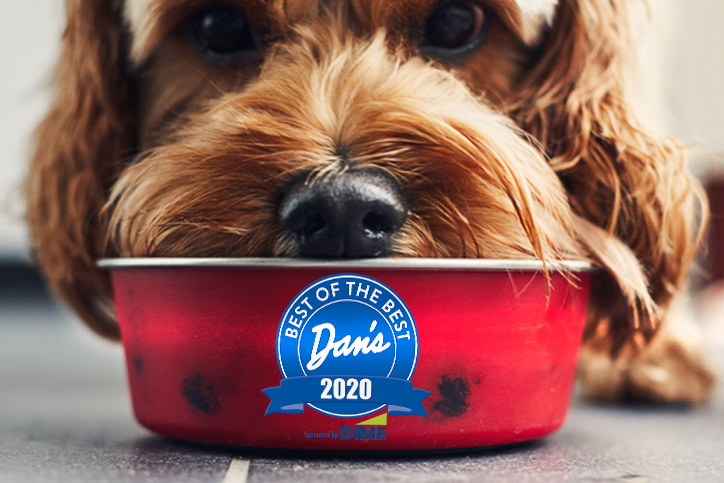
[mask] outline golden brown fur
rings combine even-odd
[[[694,349],[668,365],[695,368],[694,389],[636,391],[635,360],[657,360],[644,347],[667,315],[672,300],[685,291],[687,273],[706,222],[706,202],[699,186],[686,169],[683,151],[675,141],[648,133],[636,121],[626,102],[624,81],[630,64],[629,0],[560,0],[551,28],[531,36],[531,25],[513,0],[481,1],[496,15],[485,46],[462,60],[432,63],[417,55],[414,34],[434,2],[430,0],[352,0],[339,2],[234,0],[267,35],[261,52],[232,69],[209,65],[195,53],[180,22],[194,9],[210,2],[154,0],[143,23],[127,25],[121,1],[70,0],[56,102],[38,133],[38,146],[28,183],[29,219],[40,264],[51,284],[97,333],[117,339],[107,276],[94,265],[103,256],[296,256],[297,248],[277,220],[277,203],[286,184],[302,174],[322,177],[354,167],[374,168],[396,179],[411,202],[410,215],[392,244],[389,256],[424,257],[536,258],[548,262],[571,258],[591,260],[605,270],[595,284],[583,357],[607,372],[612,355],[628,361],[615,381],[583,366],[583,378],[592,396],[614,398],[634,396],[657,400],[704,401],[714,380]],[[656,339],[664,352],[678,341],[674,335]]]

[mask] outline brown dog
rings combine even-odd
[[[698,351],[675,330],[665,328],[649,343],[669,314],[672,300],[682,293],[706,218],[706,202],[699,186],[686,169],[683,151],[677,142],[647,133],[633,117],[625,98],[634,7],[628,0],[67,0],[68,19],[56,101],[40,131],[28,185],[29,219],[39,261],[50,283],[100,335],[118,338],[107,277],[94,263],[100,257],[261,257],[284,256],[339,257],[470,257],[557,260],[586,258],[606,270],[595,283],[581,367],[585,393],[608,400],[632,397],[660,401],[704,402],[714,382]]]

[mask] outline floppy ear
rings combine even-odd
[[[37,131],[37,144],[27,183],[28,219],[38,260],[52,288],[65,298],[95,332],[110,338],[119,338],[119,332],[114,317],[108,277],[95,266],[96,259],[110,254],[104,252],[105,222],[100,215],[110,181],[133,144],[130,129],[132,122],[125,55],[125,36],[121,20],[120,2],[115,0],[67,0],[67,26],[63,36],[63,51],[58,74],[56,98],[48,115]]]
[[[550,158],[550,165],[559,175],[568,191],[571,205],[579,215],[625,243],[633,252],[643,270],[651,297],[659,308],[666,309],[673,297],[684,288],[690,263],[696,251],[707,216],[707,204],[701,188],[686,169],[684,152],[678,143],[668,138],[655,136],[642,128],[631,113],[625,82],[631,75],[634,48],[630,31],[636,9],[643,12],[644,3],[630,0],[560,0],[556,18],[538,58],[523,82],[511,107],[510,115],[524,129],[541,142]],[[640,309],[638,301],[627,299],[629,316],[613,318],[621,321],[608,329],[620,344],[633,335],[635,315],[640,314],[640,330],[647,339],[654,335],[658,318]],[[622,304],[611,303],[609,289],[593,293],[593,305],[602,320],[610,320],[605,312]],[[589,336],[596,332],[597,327],[589,327]],[[617,286],[609,279],[605,286]]]

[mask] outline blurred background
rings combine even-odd
[[[59,52],[59,40],[62,33],[63,6],[61,0],[0,0],[0,145],[2,149],[0,156],[0,259],[15,259],[26,256],[28,252],[28,239],[23,220],[22,184],[31,151],[31,136],[50,100],[49,87],[55,61]]]

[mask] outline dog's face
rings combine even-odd
[[[570,215],[562,186],[541,152],[508,118],[496,112],[507,102],[532,58],[554,6],[551,2],[395,1],[337,2],[299,1],[178,2],[137,0],[125,3],[132,34],[132,62],[139,67],[139,154],[134,166],[123,169],[112,193],[109,212],[114,243],[122,256],[313,256],[317,257],[428,256],[505,258],[581,256],[570,232]]]
[[[527,258],[553,261],[568,258],[590,259],[606,269],[618,303],[607,299],[601,317],[630,335],[634,320],[651,325],[656,303],[664,305],[682,284],[694,245],[694,191],[676,144],[644,134],[632,119],[623,96],[630,7],[625,0],[284,0],[68,0],[69,24],[57,103],[42,128],[29,186],[31,222],[39,258],[50,280],[101,333],[114,331],[100,321],[102,301],[108,298],[107,279],[93,264],[101,256],[177,256],[440,257]]]

